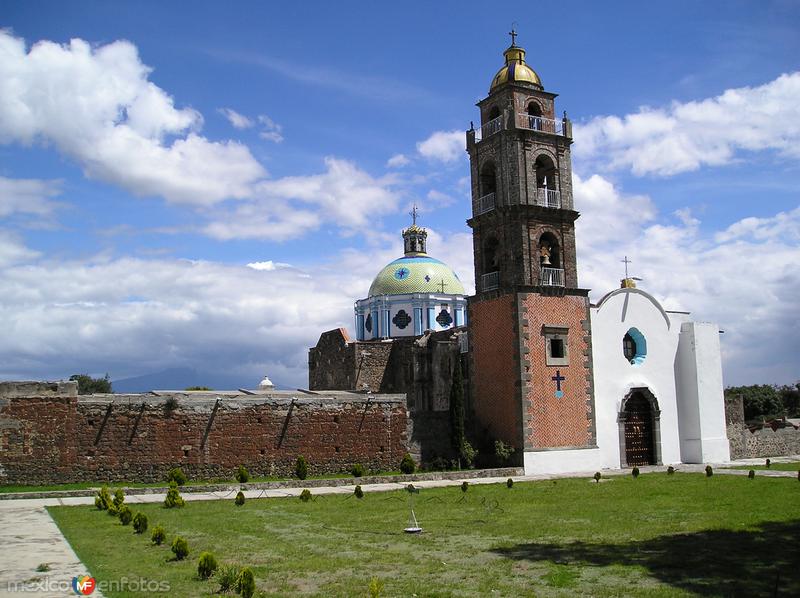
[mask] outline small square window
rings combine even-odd
[[[542,334],[545,340],[546,346],[546,365],[553,366],[564,366],[569,364],[568,345],[567,341],[568,335],[568,328],[563,326],[545,325],[542,329]]]

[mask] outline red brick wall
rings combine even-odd
[[[490,437],[501,440],[521,449],[521,411],[519,401],[520,366],[517,354],[519,345],[516,332],[514,295],[506,295],[493,299],[470,303],[469,309],[472,385],[472,395],[473,409],[479,426],[486,428]]]
[[[289,399],[223,399],[214,411],[215,401],[206,399],[181,399],[176,410],[166,411],[163,398],[142,395],[118,396],[113,401],[97,398],[52,397],[3,399],[0,405],[0,483],[38,483],[58,481],[97,480],[161,481],[171,467],[180,466],[192,476],[231,478],[233,470],[242,463],[254,474],[290,473],[298,455],[304,455],[314,473],[347,471],[356,461],[371,469],[396,469],[407,448],[407,416],[403,400],[378,400],[299,399],[290,410]]]
[[[532,294],[520,294],[520,306],[521,316],[526,323],[524,329],[528,337],[524,344],[528,350],[526,362],[522,363],[531,377],[525,389],[524,410],[526,423],[524,432],[526,449],[589,446],[594,443],[591,356],[588,314],[588,298],[583,296],[545,296]],[[542,333],[543,324],[568,327],[568,365],[546,366],[546,340]],[[561,384],[565,395],[561,398],[555,398],[556,383],[552,379],[558,370],[565,379]]]

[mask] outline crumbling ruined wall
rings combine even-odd
[[[178,398],[175,407],[162,395],[97,395],[77,397],[75,383],[61,383],[60,389],[41,383],[0,383],[0,483],[45,483],[89,480],[164,481],[167,470],[178,465],[195,478],[231,478],[236,467],[243,463],[253,475],[290,474],[298,454],[306,457],[313,473],[331,473],[349,470],[355,462],[374,470],[395,470],[408,447],[408,423],[404,397],[310,396],[289,397],[285,391],[277,395],[246,398]]]
[[[745,424],[743,405],[742,397],[726,398],[725,404],[726,412],[727,433],[730,445],[730,454],[732,459],[795,455],[800,454],[800,430],[796,429],[791,425],[781,428],[774,429],[768,426],[752,431]]]

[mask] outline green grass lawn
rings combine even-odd
[[[768,469],[765,464],[757,465],[745,465],[732,467],[729,469],[751,470],[767,470],[788,471],[792,471],[796,472],[800,470],[800,462],[777,463],[773,462]]]
[[[345,495],[320,496],[305,504],[295,498],[249,500],[240,508],[232,500],[192,502],[182,509],[167,510],[156,504],[134,506],[149,516],[150,526],[161,524],[167,529],[168,544],[176,534],[187,538],[191,552],[188,561],[172,562],[169,546],[156,547],[114,518],[91,507],[50,507],[50,512],[82,561],[99,581],[123,577],[169,581],[171,596],[211,596],[217,589],[217,583],[196,579],[197,558],[202,550],[213,551],[219,562],[252,566],[262,595],[367,596],[371,578],[383,583],[383,596],[670,596],[713,595],[772,596],[777,582],[781,596],[800,595],[800,545],[800,483],[793,479],[659,474],[614,477],[599,483],[581,479],[520,483],[509,489],[504,485],[470,486],[466,494],[458,487],[423,490],[414,497],[416,514],[425,532],[417,536],[402,533],[409,516],[408,492],[370,493],[361,500]],[[110,597],[134,594],[107,592]]]

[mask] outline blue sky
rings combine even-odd
[[[412,202],[420,206],[431,253],[450,264],[469,286],[473,278],[469,229],[468,166],[462,136],[501,61],[513,21],[530,63],[576,124],[573,157],[578,227],[580,283],[597,299],[618,284],[626,254],[643,287],[667,305],[722,324],[725,383],[790,382],[799,378],[798,271],[800,252],[800,68],[800,7],[794,2],[703,2],[641,3],[539,2],[514,15],[478,2],[305,4],[106,2],[25,3],[0,1],[0,165],[0,306],[5,332],[0,339],[0,378],[56,378],[80,371],[120,378],[177,366],[241,376],[243,386],[265,374],[288,386],[305,386],[306,350],[324,329],[352,325],[352,302],[364,296],[376,271],[401,252],[400,234]]]

